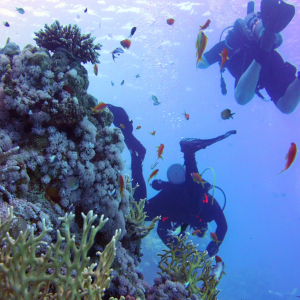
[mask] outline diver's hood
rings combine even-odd
[[[183,183],[185,180],[185,168],[180,164],[174,164],[170,166],[167,172],[167,177],[170,183],[175,184],[175,185]]]

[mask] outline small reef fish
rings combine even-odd
[[[222,242],[218,240],[216,233],[211,232],[210,234],[211,238],[216,244],[217,246],[219,242],[220,243]]]
[[[125,129],[125,125],[124,124],[120,124],[120,127],[123,129]]]
[[[157,105],[161,104],[161,101],[160,103],[155,95],[151,95],[153,96],[151,97],[154,102],[154,103],[152,104]]]
[[[151,167],[151,169],[153,169],[158,165],[159,161],[156,161]]]
[[[121,86],[124,85],[124,79],[121,83]]]
[[[178,227],[173,230],[169,230],[168,228],[168,233],[167,235],[173,236],[177,236],[181,233],[182,229],[181,226]]]
[[[175,21],[175,19],[173,18],[168,18],[170,19],[166,19],[168,20],[166,21],[168,25],[173,25]]]
[[[117,58],[116,53],[118,56],[122,53],[124,53],[124,50],[122,48],[118,47],[117,48],[113,50],[110,54],[112,54],[112,57],[115,62],[115,58]]]
[[[221,118],[224,120],[228,120],[226,119],[232,118],[233,120],[233,115],[236,113],[232,113],[230,109],[226,109],[221,112]]]
[[[124,179],[122,175],[120,173],[118,181],[121,195],[123,198],[124,184]]]
[[[154,129],[151,133],[150,131],[149,134],[152,134],[150,135],[155,136],[156,132]]]
[[[72,190],[76,190],[79,186],[79,180],[74,176],[69,176],[65,179],[64,184],[64,185],[67,189]]]
[[[278,175],[287,170],[291,165],[294,161],[296,157],[297,151],[297,145],[295,143],[291,143],[291,145],[288,152],[286,156],[286,160],[287,160],[285,167],[279,174],[278,172]]]
[[[162,220],[164,222],[168,219],[170,218],[168,217],[163,217]]]
[[[150,176],[148,180],[148,184],[152,178],[156,176],[159,170],[160,169],[157,169],[153,171]]]
[[[203,188],[204,188],[204,183],[206,183],[206,181],[203,181],[202,176],[198,173],[191,173],[190,175],[192,176],[194,183],[195,181],[198,185],[199,184],[201,183]]]
[[[219,55],[221,56],[221,59],[220,68],[221,70],[223,66],[227,59],[229,60],[228,56],[228,52],[226,48],[225,47]]]
[[[189,285],[189,281],[188,281],[184,283],[184,287],[187,288]]]
[[[97,64],[94,64],[94,72],[97,77],[98,74],[98,68]]]
[[[158,150],[157,151],[158,158],[157,159],[161,158],[162,159],[163,159],[161,155],[162,155],[164,148],[164,144],[160,144],[160,146],[157,146]]]
[[[138,28],[134,27],[131,29],[131,33],[129,37],[130,38],[133,36],[136,31],[136,29]]]
[[[3,22],[3,23],[5,27],[10,27],[10,24],[6,21]]]
[[[65,85],[64,87],[63,85],[63,89],[66,91],[72,96],[74,95],[74,91],[69,85]]]
[[[58,163],[60,161],[58,157],[56,156],[58,155],[53,155],[49,157],[49,162],[52,163]]]
[[[210,26],[211,21],[209,18],[202,27],[200,24],[200,30],[206,30],[204,29],[208,28],[209,24]]]
[[[25,12],[23,8],[17,8],[16,6],[16,12],[17,10],[20,14],[24,14]]]
[[[88,9],[86,8],[82,11],[85,13],[87,13]]]
[[[114,86],[114,84],[111,80],[111,85]]]
[[[201,230],[199,229],[195,230],[192,232],[193,237],[194,236],[198,234],[201,234]]]
[[[189,120],[190,117],[189,114],[186,113],[186,110],[185,113],[182,114],[184,115],[186,120]]]
[[[115,194],[116,190],[114,188],[112,191],[108,190],[108,194],[109,196],[113,196]]]
[[[104,109],[104,108],[108,105],[102,102],[101,101],[98,105],[93,108],[91,113],[98,112]]]
[[[136,129],[137,130],[141,129],[141,126],[137,126]]]
[[[8,37],[6,41],[6,43],[7,45],[10,41],[10,37]]]
[[[216,265],[213,266],[210,271],[209,276],[213,276],[215,280],[219,280],[222,273],[223,273],[225,274],[224,270],[225,266],[224,262],[222,260],[219,256],[216,255],[215,257],[216,261]]]
[[[134,77],[138,78],[142,77],[138,74]]]
[[[197,61],[197,65],[202,60],[202,56],[205,50],[207,43],[207,39],[208,39],[206,35],[200,30],[198,34],[198,36],[196,41],[196,45],[197,53],[196,51]]]
[[[125,49],[129,49],[131,45],[131,40],[127,39],[126,39],[124,40],[123,40],[120,42],[121,46]]]

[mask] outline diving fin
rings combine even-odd
[[[272,32],[277,33],[281,32],[291,21],[295,14],[295,6],[286,2],[278,0],[261,0],[261,16],[264,28],[268,31]]]

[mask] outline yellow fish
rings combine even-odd
[[[198,65],[199,61],[202,60],[202,56],[205,50],[207,43],[208,38],[207,37],[204,33],[204,32],[200,30],[198,34],[198,36],[196,41],[196,45],[197,53],[196,51],[197,60],[197,64],[195,65]]]

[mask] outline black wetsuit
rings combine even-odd
[[[244,72],[245,72],[252,62],[260,53],[258,44],[254,44],[248,43],[243,39],[239,37],[233,32],[228,35],[227,41],[228,45],[234,49],[229,48],[224,40],[218,43],[208,51],[204,53],[204,55],[210,65],[220,61],[220,54],[225,47],[228,52],[228,60],[224,63],[223,67],[228,69],[229,71],[235,79],[235,87]],[[280,54],[276,50],[272,50],[268,59],[262,66],[257,87],[258,90],[265,88],[272,101],[276,104],[279,99],[284,95],[287,88],[296,78],[296,67],[289,63],[284,61]]]
[[[153,188],[160,191],[157,195],[146,202],[145,209],[148,216],[146,220],[151,220],[157,216],[162,216],[158,224],[158,234],[162,240],[166,245],[171,242],[174,238],[168,234],[168,230],[172,230],[172,222],[178,226],[182,225],[185,229],[189,225],[194,229],[201,229],[197,236],[203,237],[207,229],[207,223],[213,221],[217,222],[217,227],[216,234],[219,241],[218,245],[213,241],[208,245],[207,250],[210,256],[216,254],[224,238],[227,231],[227,223],[223,212],[216,199],[212,202],[212,196],[208,194],[208,190],[212,186],[208,183],[204,184],[204,190],[201,184],[194,182],[190,174],[199,172],[197,166],[194,153],[184,153],[185,164],[186,168],[186,178],[185,182],[179,185],[175,185],[169,182],[165,182],[158,180],[154,180],[152,184]],[[131,154],[131,168],[132,170],[133,188],[137,182],[140,186],[135,190],[134,197],[136,201],[147,198],[146,186],[142,170],[142,163],[145,156],[146,150],[138,140],[132,135],[133,127],[124,109],[109,104],[108,108],[114,115],[114,125],[120,128],[120,124],[124,124],[125,129],[121,128],[125,138],[125,142]],[[209,140],[203,140],[203,150],[207,146],[228,136],[228,134],[217,138]]]

